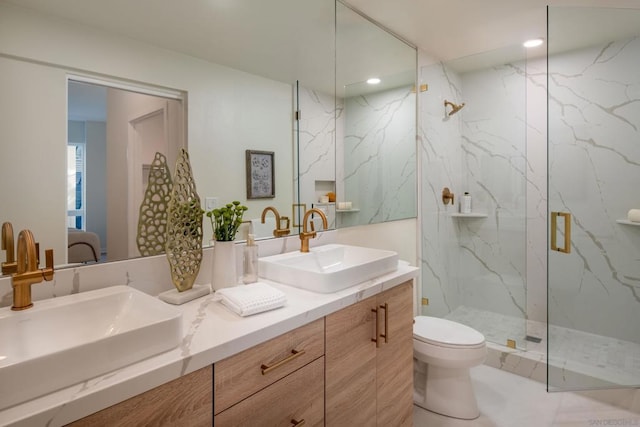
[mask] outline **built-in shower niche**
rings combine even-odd
[[[311,207],[319,209],[327,216],[328,228],[332,229],[336,228],[336,199],[328,197],[331,192],[336,198],[336,185],[335,181],[323,180],[315,180],[314,185],[314,202]],[[320,219],[314,216],[314,225],[317,230],[321,230],[323,227]]]

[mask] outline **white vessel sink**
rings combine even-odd
[[[180,343],[182,332],[182,312],[158,299],[126,286],[115,286],[97,290],[35,302],[33,308],[22,311],[11,311],[8,306],[0,310],[0,410],[54,391],[98,376],[176,347]]]
[[[398,266],[398,256],[396,252],[362,247],[336,244],[330,244],[312,248],[308,253],[294,252],[259,258],[259,275],[270,280],[320,293],[330,293],[344,289],[396,270]]]

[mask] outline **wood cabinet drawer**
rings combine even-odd
[[[215,427],[238,426],[293,426],[304,423],[305,426],[323,426],[324,422],[324,356],[290,374],[257,393],[215,416],[214,423]]]
[[[211,426],[213,417],[212,382],[212,366],[204,368],[148,391],[74,422],[68,425],[75,427],[110,426],[168,426],[172,425],[195,426]]]
[[[320,319],[309,324],[287,333],[216,363],[214,367],[214,407],[217,414],[316,359],[324,354],[324,319]]]

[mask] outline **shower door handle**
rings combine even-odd
[[[550,245],[552,250],[564,253],[570,253],[571,249],[571,214],[567,212],[551,212],[551,240]],[[564,247],[557,247],[557,217],[561,215],[564,219]]]

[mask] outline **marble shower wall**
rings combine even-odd
[[[555,325],[640,343],[640,264],[638,257],[640,246],[640,227],[615,223],[619,219],[626,219],[628,210],[640,207],[640,195],[638,188],[640,177],[640,37],[549,57],[549,210],[570,212],[573,216],[571,254],[551,253],[549,257],[550,288],[549,303],[549,322]]]
[[[526,315],[526,196],[527,174],[531,168],[526,159],[526,117],[524,64],[502,66],[465,73],[457,73],[445,64],[438,63],[422,67],[421,83],[429,83],[429,91],[422,93],[420,99],[422,174],[422,273],[423,295],[431,300],[423,313],[443,317],[462,305],[524,319]],[[466,190],[472,195],[474,213],[487,214],[484,218],[455,217],[451,215],[459,210],[458,202]],[[445,115],[444,100],[467,104],[454,116]],[[449,187],[456,195],[456,206],[443,205],[441,197],[443,187]]]
[[[459,260],[460,254],[456,233],[456,223],[449,215],[458,209],[450,204],[445,206],[442,202],[442,188],[449,187],[455,194],[462,186],[463,176],[462,172],[461,115],[456,115],[446,120],[443,105],[444,99],[461,103],[461,79],[441,63],[429,63],[425,59],[426,64],[420,66],[420,84],[429,84],[429,90],[419,94],[419,146],[421,162],[420,211],[422,226],[420,237],[421,252],[420,260],[422,287],[422,296],[429,299],[429,306],[422,306],[422,314],[439,317],[443,317],[460,305],[461,294],[457,277],[454,273],[460,266]],[[420,58],[424,60],[425,54],[421,53]]]
[[[338,227],[368,224],[414,217],[416,213],[416,155],[415,132],[415,111],[416,101],[412,86],[399,88],[347,98],[344,102],[344,140],[342,148],[344,167],[344,192],[338,192],[338,201],[351,201],[354,209],[360,209],[356,212],[338,213]]]
[[[526,195],[525,191],[527,170],[526,149],[526,88],[524,76],[524,63],[498,66],[461,74],[462,100],[467,104],[460,112],[462,125],[461,137],[463,184],[458,193],[469,192],[472,197],[472,212],[487,214],[485,219],[457,218],[455,222],[460,251],[460,267],[457,271],[463,305],[521,318],[526,317],[526,232]]]

